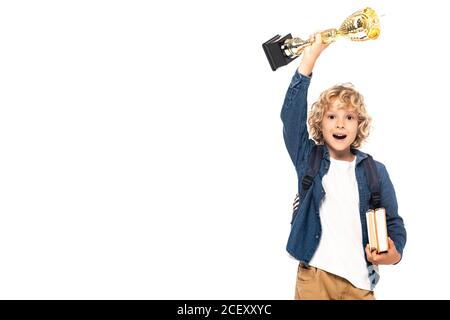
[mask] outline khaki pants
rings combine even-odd
[[[297,276],[295,298],[297,300],[376,300],[373,291],[364,290],[354,287],[350,282],[343,278],[311,266],[307,267],[299,264]]]

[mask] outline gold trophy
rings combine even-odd
[[[330,43],[341,37],[347,38],[353,41],[364,41],[377,39],[380,33],[379,19],[376,13],[373,9],[367,7],[354,13],[345,20],[338,29],[328,29],[321,32],[321,38],[323,43]],[[313,43],[309,40],[303,40],[297,37],[292,38],[291,33],[282,38],[278,35],[272,38],[262,45],[273,71],[280,67],[289,63],[299,56],[307,46]]]

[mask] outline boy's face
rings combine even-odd
[[[330,155],[334,158],[342,158],[340,157],[351,155],[350,151],[350,147],[356,138],[358,127],[358,119],[357,114],[355,111],[343,104],[337,99],[335,99],[324,114],[321,124],[322,131],[325,143],[326,143],[330,151]]]

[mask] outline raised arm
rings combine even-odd
[[[302,54],[302,59],[300,64],[298,68],[298,73],[305,75],[310,75],[312,72],[315,64],[322,51],[328,47],[328,44],[323,44],[322,42],[320,33],[316,33],[316,34],[311,36],[309,40],[314,40],[312,45],[305,48]]]
[[[310,37],[315,42],[304,50],[302,59],[300,65],[292,79],[286,94],[281,113],[281,117],[283,124],[283,134],[285,143],[293,164],[297,168],[309,153],[314,143],[308,136],[307,125],[307,94],[314,65],[321,53],[328,45],[322,43],[319,33]]]

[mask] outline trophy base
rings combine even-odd
[[[298,57],[291,58],[285,55],[281,47],[287,39],[292,39],[291,33],[281,38],[281,36],[277,35],[267,41],[262,45],[267,58],[273,71],[282,66],[286,65]]]

